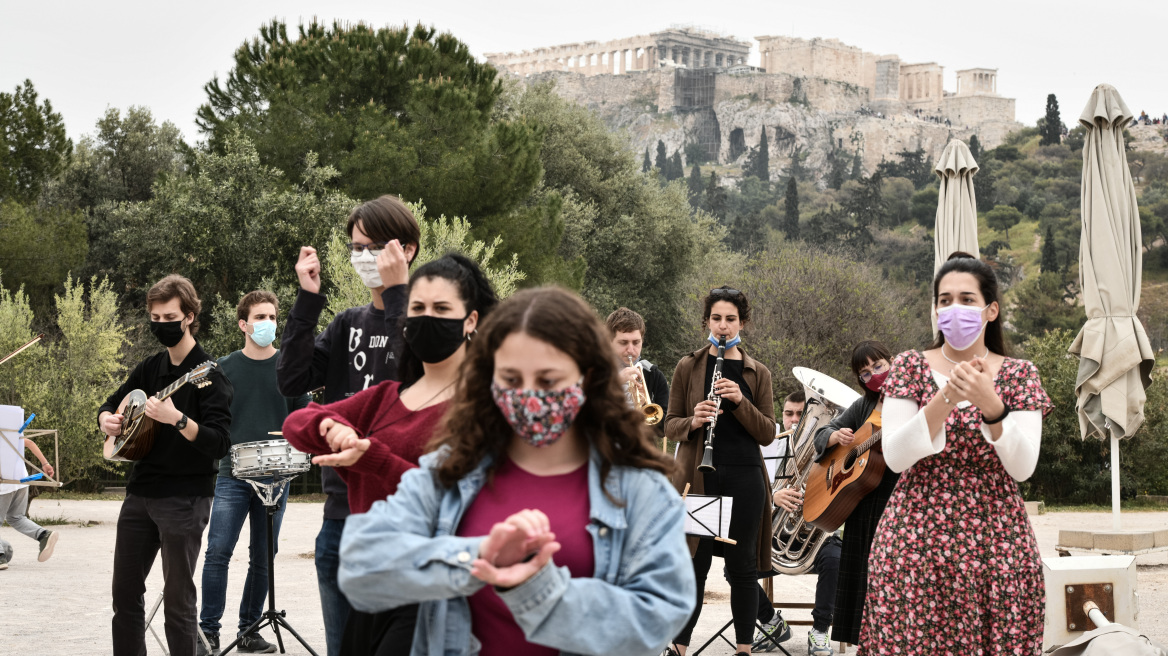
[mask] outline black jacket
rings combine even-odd
[[[134,464],[127,486],[128,493],[151,498],[186,496],[210,497],[214,495],[214,482],[218,461],[229,453],[231,418],[230,411],[233,389],[228,379],[216,369],[205,379],[211,383],[201,388],[191,384],[184,385],[170,397],[175,407],[198,425],[196,440],[190,442],[172,425],[157,424],[154,445],[146,457]],[[98,411],[116,413],[123,398],[133,390],[140,389],[149,396],[154,395],[202,363],[214,359],[197,343],[178,367],[171,366],[168,351],[164,350],[147,358],[137,365],[123,384],[110,396]]]

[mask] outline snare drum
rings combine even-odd
[[[238,478],[264,478],[281,475],[297,474],[307,471],[311,465],[311,456],[294,448],[285,440],[280,439],[245,443],[232,446],[230,455],[233,475]]]

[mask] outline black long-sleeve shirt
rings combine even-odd
[[[127,493],[153,498],[177,496],[213,497],[217,461],[227,455],[230,449],[231,405],[234,390],[227,378],[217,370],[213,370],[206,379],[210,384],[200,388],[192,384],[183,385],[170,397],[175,407],[198,425],[198,432],[194,441],[189,441],[172,425],[156,424],[154,444],[147,456],[134,464],[127,487]],[[136,366],[125,381],[98,410],[99,417],[102,412],[116,413],[121,402],[132,390],[139,389],[151,397],[202,363],[213,359],[197,343],[179,366],[172,366],[166,349],[149,357]]]
[[[338,313],[321,334],[316,335],[316,327],[327,300],[325,296],[300,289],[284,326],[276,369],[276,379],[280,393],[287,397],[296,397],[324,386],[323,401],[327,405],[388,380],[398,380],[396,355],[402,346],[401,321],[407,303],[407,285],[395,285],[382,291],[384,310],[378,310],[372,304],[348,309]],[[349,513],[346,484],[331,467],[322,467],[322,486],[327,496],[324,513],[326,519],[344,519]]]

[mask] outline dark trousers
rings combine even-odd
[[[315,563],[324,623],[328,656],[342,656],[341,645],[348,616],[352,609],[348,601],[340,590],[337,579],[339,567],[339,546],[345,523],[345,519],[329,519],[325,518],[315,543]]]
[[[354,609],[349,614],[342,643],[341,653],[347,655],[374,656],[410,656],[414,632],[417,621],[418,605],[414,604],[376,613],[364,613]]]
[[[842,541],[835,535],[828,537],[817,553],[811,572],[818,575],[815,598],[815,606],[812,611],[813,627],[816,631],[825,632],[832,624],[834,613],[834,606],[839,570]],[[775,611],[761,583],[757,586],[759,603],[757,619],[764,624],[773,619]]]
[[[757,466],[719,465],[716,471],[704,473],[704,495],[733,497],[729,538],[737,542],[733,545],[717,542],[712,539],[701,539],[693,559],[694,571],[697,584],[697,604],[691,618],[674,642],[679,645],[689,645],[694,628],[699,620],[703,602],[705,584],[716,546],[720,549],[726,566],[725,575],[731,589],[731,606],[737,644],[749,644],[753,642],[755,619],[758,613],[757,581],[759,525],[766,493],[764,479]]]
[[[169,649],[173,656],[193,656],[196,650],[197,622],[197,596],[194,573],[204,530],[209,520],[212,497],[180,497],[148,498],[127,494],[118,518],[112,587],[114,617],[112,622],[113,656],[145,656],[145,582],[157,555],[161,552],[164,583],[165,632]]]

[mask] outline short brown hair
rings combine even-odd
[[[243,297],[237,306],[237,318],[246,322],[250,314],[250,310],[256,305],[263,303],[272,303],[278,312],[278,298],[274,293],[266,290],[256,290],[248,293]]]
[[[804,390],[798,390],[786,396],[784,403],[793,403],[806,404],[806,395]]]
[[[644,320],[641,315],[634,311],[622,306],[607,316],[605,324],[613,337],[620,332],[630,332],[639,331],[643,339],[645,335],[646,327]]]
[[[352,210],[349,216],[345,233],[351,236],[354,227],[360,227],[361,231],[375,242],[389,242],[397,239],[403,247],[410,243],[416,247],[414,257],[420,248],[420,229],[416,219],[409,208],[399,197],[392,195],[385,195],[363,203]]]
[[[165,277],[150,288],[146,296],[146,303],[148,311],[155,303],[165,303],[176,297],[180,299],[180,308],[184,315],[193,314],[194,320],[190,327],[191,336],[196,334],[200,325],[198,317],[201,310],[201,302],[193,285],[189,279],[177,274],[172,274]]]

